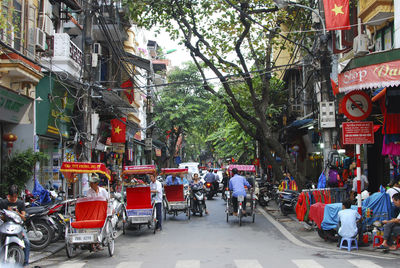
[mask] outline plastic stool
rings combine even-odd
[[[350,251],[353,249],[357,249],[358,251],[358,243],[356,238],[344,238],[344,236],[341,240],[340,247],[340,249],[345,248],[347,248],[349,252]],[[345,240],[347,244],[346,246],[343,245]],[[354,242],[354,247],[353,244],[353,240]]]
[[[373,238],[373,248],[380,246],[383,242],[383,237],[379,235],[375,235]]]
[[[396,249],[399,249],[400,247],[400,235],[398,237],[397,235],[395,242],[396,240]]]

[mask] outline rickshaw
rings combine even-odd
[[[190,219],[190,206],[189,189],[189,185],[185,185],[181,184],[182,185],[169,185],[171,186],[164,185],[164,198],[163,202],[164,212],[164,220],[166,220],[166,216],[167,214],[176,216],[180,213],[185,213],[189,221]],[[176,168],[164,168],[161,172],[162,175],[179,175],[188,174],[188,169]]]
[[[125,234],[127,225],[135,225],[140,229],[141,225],[147,225],[155,234],[157,224],[155,204],[152,200],[152,196],[150,186],[144,181],[139,179],[140,176],[149,175],[156,175],[156,167],[153,165],[141,165],[137,166],[125,166],[121,176],[123,179],[122,189],[123,215],[123,234]],[[134,176],[138,178],[131,178]]]
[[[65,236],[65,247],[68,258],[72,257],[77,248],[92,250],[95,245],[107,246],[110,257],[114,255],[114,245],[115,233],[113,229],[111,219],[113,215],[110,202],[103,197],[83,197],[77,198],[74,213],[72,213],[70,207],[65,208],[68,214],[69,220],[66,225]],[[60,170],[70,183],[75,183],[77,180],[76,174],[100,173],[107,177],[107,184],[108,192],[110,192],[110,172],[103,163],[66,162],[63,162]]]
[[[252,189],[246,189],[247,194],[246,195],[247,204],[246,209],[246,214],[252,216],[252,222],[255,223],[255,216],[256,200],[254,192],[254,183]],[[232,178],[232,171],[235,167],[239,172],[248,172],[255,173],[256,171],[254,165],[229,165],[227,169]],[[233,216],[233,206],[231,193],[229,189],[225,189],[225,194],[227,198],[226,207],[226,221],[229,222],[229,216]],[[243,216],[242,211],[243,206],[244,196],[238,196],[238,212],[239,226],[243,225],[242,224],[242,220]],[[252,184],[251,182],[248,183]]]

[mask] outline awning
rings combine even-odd
[[[314,123],[313,122],[314,119],[303,119],[301,120],[296,120],[292,122],[292,123],[287,126],[287,128],[296,127],[294,128],[299,128],[305,125],[306,124]]]
[[[135,55],[128,52],[125,52],[125,57],[123,58],[125,61],[130,63],[134,65],[147,71],[150,71],[150,61],[148,60]]]
[[[389,51],[374,53],[361,57],[352,59],[349,63],[339,75],[339,92],[348,92],[353,90],[368,89],[384,87],[391,87],[400,85],[400,49],[395,49]]]
[[[103,97],[103,101],[107,104],[116,107],[122,111],[126,113],[131,112],[137,112],[137,109],[133,107],[120,97],[119,94],[116,93],[112,91],[102,91],[101,93]]]

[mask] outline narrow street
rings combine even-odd
[[[107,249],[97,253],[81,252],[74,258],[69,260],[63,250],[49,258],[33,264],[42,267],[80,268],[85,267],[128,267],[132,268],[161,267],[165,268],[172,267],[236,267],[240,268],[281,267],[319,268],[324,267],[375,267],[397,267],[399,260],[368,257],[360,253],[349,254],[345,251],[319,250],[299,246],[292,243],[262,214],[258,211],[255,222],[253,224],[250,217],[244,218],[244,223],[240,228],[237,218],[230,217],[227,224],[224,211],[225,203],[219,196],[207,202],[210,215],[203,217],[194,216],[188,221],[185,215],[181,214],[177,217],[167,216],[167,221],[163,223],[163,231],[154,234],[143,227],[140,231],[128,230],[126,235],[121,235],[116,239],[115,254],[111,259],[108,255]]]

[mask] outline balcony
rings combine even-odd
[[[48,58],[44,57],[40,63],[55,72],[67,72],[71,75],[78,79],[80,78],[80,74],[82,65],[82,60],[83,54],[81,50],[70,40],[70,36],[65,33],[56,33],[53,37],[48,43]],[[51,65],[50,62],[50,56],[51,58]]]
[[[33,62],[15,53],[5,53],[0,56],[0,76],[3,83],[7,81],[11,83],[18,83],[23,82],[28,83],[37,84],[43,76],[40,70],[41,68]]]
[[[363,22],[371,26],[376,26],[384,24],[388,20],[394,16],[394,0],[359,0],[359,16]]]

